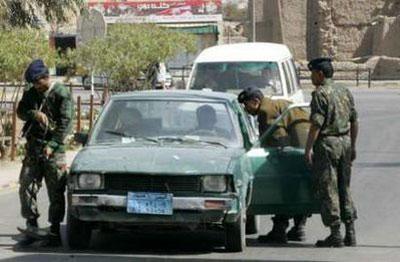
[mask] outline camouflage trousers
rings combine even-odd
[[[354,221],[357,217],[357,212],[352,199],[350,191],[351,169],[352,162],[351,159],[351,141],[349,136],[342,136],[338,137],[332,136],[317,139],[313,149],[314,153],[313,166],[313,184],[315,193],[321,204],[321,215],[324,225],[329,227],[339,225],[341,221],[347,223]]]
[[[65,161],[65,154],[56,154],[48,159],[41,154],[31,155],[33,150],[28,150],[20,173],[19,184],[20,182],[19,194],[21,206],[21,215],[26,219],[37,219],[40,215],[38,211],[37,195],[42,185],[43,177],[45,181],[49,200],[48,221],[51,223],[61,223],[63,220],[65,212],[65,198],[64,194],[66,185],[66,176],[65,171],[62,171],[60,167]]]

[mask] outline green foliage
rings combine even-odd
[[[230,21],[234,21],[243,22],[247,20],[247,9],[239,9],[236,4],[230,3],[228,3],[223,5],[223,14],[224,20]]]
[[[106,75],[110,80],[110,87],[114,90],[121,87],[138,88],[137,79],[143,75],[149,68],[153,64],[161,61],[165,61],[179,52],[185,50],[191,52],[195,50],[195,42],[193,36],[183,33],[173,32],[169,30],[155,25],[135,24],[115,24],[110,27],[107,35],[103,38],[96,38],[83,45],[79,46],[76,50],[70,52],[68,56],[70,64],[74,64],[79,68],[85,68],[88,72],[92,72],[97,75]]]
[[[14,0],[0,0],[0,25],[16,27],[40,27],[39,22],[40,18],[44,18],[47,22],[62,23],[68,21],[72,14],[76,13],[85,5],[85,0]]]
[[[23,81],[23,75],[26,68],[33,59],[40,58],[44,60],[49,67],[54,66],[56,58],[56,51],[49,47],[48,39],[44,33],[38,30],[15,28],[11,30],[0,29],[0,82],[12,82]]]

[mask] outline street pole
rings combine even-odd
[[[256,4],[256,0],[252,0],[252,34],[253,42],[256,42]]]

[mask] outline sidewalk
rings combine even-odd
[[[22,164],[20,159],[18,159],[14,161],[1,161],[0,164],[0,191],[4,189],[15,188],[18,186],[18,179]],[[78,151],[67,151],[66,156],[68,165],[70,165]]]

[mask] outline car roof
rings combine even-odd
[[[206,101],[214,100],[220,102],[231,102],[237,100],[237,96],[233,94],[224,92],[205,91],[193,90],[148,90],[144,91],[137,91],[114,95],[111,98],[111,100],[147,99],[146,100],[150,99],[175,100],[208,100]]]
[[[196,59],[194,63],[217,62],[242,62],[246,61],[251,62],[253,61],[258,62],[266,61],[275,62],[282,60],[293,57],[286,45],[273,43],[259,43],[244,43],[221,45],[216,46],[208,48],[202,51]]]

